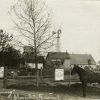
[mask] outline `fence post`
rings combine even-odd
[[[71,82],[71,69],[70,71],[70,75],[69,86],[70,88]]]

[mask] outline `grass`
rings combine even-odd
[[[48,83],[51,81],[47,79],[46,80],[45,79],[46,83],[45,85],[42,80],[42,83],[41,81],[39,88],[36,87],[36,80],[34,79],[14,79],[16,80],[11,79],[9,80],[8,81],[8,85],[7,89],[14,89],[22,91],[23,90],[27,92],[28,91],[34,93],[41,93],[43,94],[52,93],[56,95],[61,95],[59,96],[63,99],[60,100],[67,100],[64,98],[83,98],[82,95],[82,87],[80,83],[73,84],[69,87],[68,85],[56,84],[58,85],[53,86],[49,84],[47,84]],[[87,98],[95,99],[99,99],[100,97],[100,88],[96,88],[89,86],[87,86]],[[2,89],[2,80],[0,80],[0,86]]]

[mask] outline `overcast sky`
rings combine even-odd
[[[54,29],[60,28],[62,29],[61,40],[60,39],[61,45],[61,51],[66,51],[66,50],[71,53],[87,53],[92,54],[96,61],[100,60],[100,1],[98,0],[47,0],[47,3],[50,8],[52,11],[53,23],[55,28]],[[18,0],[0,0],[0,27],[9,32],[12,32],[12,29],[13,25],[10,19],[10,17],[8,13],[8,9],[9,10],[11,5],[17,1]]]

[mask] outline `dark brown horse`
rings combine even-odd
[[[83,97],[86,97],[86,87],[87,83],[96,83],[94,82],[100,83],[100,73],[96,73],[92,71],[89,70],[87,71],[77,65],[74,65],[73,70],[72,68],[71,75],[72,75],[77,73],[79,76],[80,80],[82,83],[83,93]]]

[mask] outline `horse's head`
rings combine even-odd
[[[74,66],[71,72],[71,75],[76,74],[78,69],[78,65],[74,65]]]

